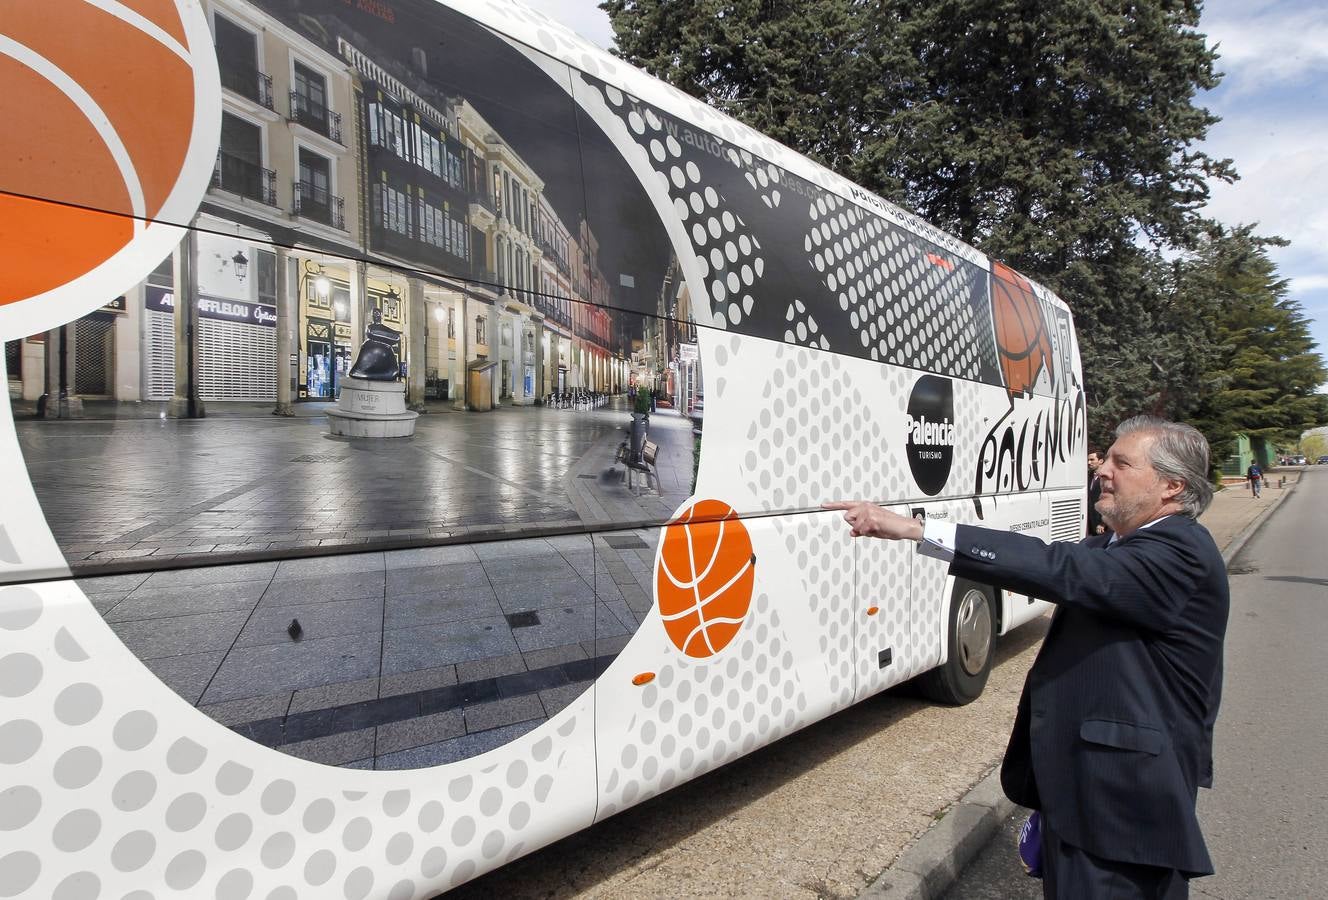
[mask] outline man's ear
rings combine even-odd
[[[1177,479],[1166,479],[1163,494],[1163,499],[1167,501],[1175,500],[1185,487],[1185,481]]]

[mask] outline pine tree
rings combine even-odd
[[[1323,359],[1318,355],[1301,305],[1287,294],[1287,282],[1278,276],[1266,248],[1286,244],[1280,239],[1259,237],[1247,226],[1230,230],[1214,227],[1193,258],[1183,263],[1179,289],[1211,311],[1208,371],[1217,381],[1212,390],[1202,392],[1192,406],[1191,419],[1208,437],[1216,458],[1222,457],[1237,433],[1266,439],[1271,445],[1293,445],[1305,430],[1328,423],[1328,396],[1315,392],[1328,378]]]
[[[608,0],[599,6],[609,13],[619,54],[660,78],[837,171],[848,172],[860,147],[857,106],[868,63],[862,56],[862,4],[847,0],[746,0]]]

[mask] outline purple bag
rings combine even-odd
[[[1040,820],[1040,815],[1038,811],[1033,811],[1020,830],[1018,841],[1018,853],[1027,873],[1030,877],[1042,878],[1042,844]]]

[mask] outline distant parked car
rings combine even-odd
[[[1322,455],[1317,458],[1316,464],[1321,465],[1328,465],[1328,455]]]
[[[1290,458],[1290,464],[1295,465],[1307,465],[1307,460],[1304,455],[1297,455]]]

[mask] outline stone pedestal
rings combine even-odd
[[[399,382],[374,381],[348,376],[341,379],[337,408],[327,412],[330,429],[333,434],[342,436],[387,438],[413,436],[418,413],[406,410],[405,402],[406,384]]]

